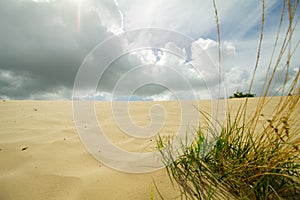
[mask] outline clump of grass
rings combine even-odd
[[[291,118],[290,111],[279,117],[276,113],[273,118],[266,121],[260,129],[259,133],[248,124],[239,123],[239,113],[236,118],[232,119],[229,115],[227,119],[227,124],[222,127],[221,133],[211,151],[202,157],[202,150],[205,145],[205,137],[208,127],[199,128],[197,132],[197,141],[188,147],[183,147],[185,150],[183,155],[167,166],[167,169],[170,175],[181,186],[183,194],[187,197],[191,198],[206,199],[210,197],[216,199],[223,197],[250,199],[269,199],[273,198],[278,199],[282,198],[295,199],[300,196],[300,166],[299,162],[300,150],[300,137],[298,124],[294,123],[290,124]],[[286,99],[287,107],[294,106],[299,103],[299,96],[293,96]],[[164,160],[167,161],[172,160],[172,153],[166,154],[162,153]]]
[[[285,0],[280,21],[273,53],[266,75],[266,81],[263,87],[263,91],[257,105],[256,110],[253,114],[249,114],[248,107],[249,101],[246,97],[236,114],[228,112],[225,124],[216,123],[211,121],[211,116],[207,113],[201,112],[205,119],[205,125],[200,127],[195,130],[196,139],[192,145],[188,146],[182,144],[181,151],[185,153],[175,159],[173,152],[178,152],[178,149],[172,149],[172,144],[163,142],[158,136],[157,144],[171,180],[177,182],[180,186],[182,195],[188,199],[279,199],[298,199],[300,195],[300,148],[299,101],[300,95],[295,95],[300,72],[299,67],[297,73],[288,85],[290,61],[296,49],[291,49],[291,39],[299,16],[295,16],[298,5],[298,0],[293,3],[289,0]],[[283,61],[283,55],[287,55],[285,67],[281,74],[285,79],[284,83],[278,91],[282,93],[271,116],[265,116],[264,111],[271,99],[267,97],[271,88],[278,80],[274,73],[278,70],[279,63]],[[278,57],[274,60],[274,53],[278,45],[278,40],[285,11],[288,11],[289,25],[285,33],[284,41],[280,49]],[[264,18],[264,1],[262,1],[262,24],[256,64],[249,90],[250,92],[258,64],[263,36]],[[207,134],[220,135],[209,152],[203,155],[203,149],[207,146]],[[218,23],[217,10],[216,13],[216,22]],[[214,132],[221,129],[221,133]],[[218,25],[218,35],[220,34]],[[216,10],[215,1],[213,1]]]

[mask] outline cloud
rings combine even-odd
[[[249,87],[249,80],[250,76],[249,71],[239,67],[234,67],[229,70],[229,71],[225,73],[225,83],[227,91],[230,91],[230,95],[231,94],[236,91],[241,91],[246,92]]]
[[[80,32],[77,28],[77,4],[69,0],[59,1],[39,1],[38,3],[33,1],[14,1],[4,0],[0,2],[0,17],[1,35],[0,42],[1,46],[0,61],[0,67],[2,74],[0,92],[1,96],[16,99],[39,98],[46,99],[57,96],[59,98],[70,98],[70,92],[60,92],[72,89],[76,73],[83,59],[95,45],[111,35],[105,27],[101,25],[98,15],[91,10],[85,10],[81,12],[81,20],[82,26]],[[4,74],[9,75],[10,79],[2,77]],[[18,88],[13,85],[18,82]]]
[[[134,100],[152,99],[157,100],[173,99],[177,97],[184,99],[201,98],[216,97],[219,86],[218,61],[218,47],[214,12],[212,2],[208,1],[188,0],[184,2],[177,0],[156,1],[122,0],[14,0],[0,0],[0,7],[0,97],[14,99],[71,99],[73,85],[80,66],[86,57],[98,45],[118,34],[124,33],[124,38],[114,40],[113,44],[104,47],[104,51],[95,53],[85,61],[95,69],[89,71],[84,78],[87,82],[79,89],[91,91],[84,94],[84,98],[93,98],[90,80],[94,77],[99,80],[96,98],[105,100],[112,99],[126,99],[130,94]],[[256,58],[260,28],[261,6],[253,1],[241,2],[237,0],[217,1],[218,12],[221,29],[221,70],[222,82],[228,90],[221,95],[231,95],[235,90],[248,88],[254,67]],[[278,1],[266,0],[266,15],[264,39],[259,65],[252,92],[259,94],[263,83],[263,76],[269,63],[275,39],[282,2]],[[300,62],[297,56],[300,52],[299,47],[295,52],[290,64],[291,76],[298,67]],[[133,33],[128,35],[128,31],[145,28],[160,28],[156,35],[147,29]],[[295,30],[292,48],[299,40],[300,30],[298,26]],[[108,66],[101,65],[114,55],[120,55]],[[286,53],[278,63],[282,68],[285,64]],[[281,34],[278,44],[280,46],[284,40]],[[284,19],[283,27],[287,26],[287,18]],[[103,77],[98,77],[100,71],[104,72]],[[279,79],[278,86],[284,80]],[[275,51],[275,58],[279,52]]]
[[[163,47],[158,50],[143,48],[145,49],[136,49],[136,51],[130,51],[117,58],[109,65],[100,79],[98,87],[98,94],[108,93],[112,94],[111,98],[119,99],[126,96],[135,96],[136,99],[161,99],[159,100],[183,99],[216,98],[219,81],[218,69],[211,57],[217,57],[217,46],[215,41],[200,39],[191,44],[190,50],[190,59],[187,53],[187,49],[179,47],[182,44],[177,44],[173,42],[168,42]],[[225,42],[221,50],[223,55],[235,55],[235,49],[233,43]],[[98,95],[99,98],[104,98]],[[130,41],[133,43],[136,41]]]
[[[103,26],[107,28],[107,31],[115,34],[119,34],[123,32],[123,14],[119,8],[118,2],[115,0],[114,1],[110,0],[103,0],[99,1],[95,0],[92,3],[91,9],[97,13],[99,18],[99,20],[101,20]]]

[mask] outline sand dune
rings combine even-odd
[[[0,118],[0,200],[17,199],[81,199],[150,199],[151,190],[154,190],[155,198],[159,197],[153,186],[154,180],[160,191],[166,199],[180,199],[178,190],[174,189],[165,170],[161,169],[150,173],[133,174],[117,171],[107,167],[89,154],[82,144],[76,130],[72,110],[72,102],[68,101],[1,101],[0,106],[1,113]],[[155,150],[155,136],[145,139],[136,139],[123,133],[113,121],[110,102],[96,102],[96,114],[110,140],[116,145],[129,151],[143,152]],[[161,102],[165,108],[167,115],[166,123],[160,133],[170,135],[177,131],[180,125],[180,107],[178,102]],[[149,108],[156,102],[134,102],[129,105],[133,122],[140,126],[148,125],[150,119],[148,113]],[[201,101],[199,104],[201,109],[210,111],[210,101]],[[230,100],[230,109],[235,110],[242,100]],[[258,100],[252,98],[251,103],[253,109]],[[274,98],[274,103],[279,99]],[[266,110],[271,111],[271,107]]]
[[[89,199],[149,199],[154,179],[163,194],[170,198],[176,196],[176,192],[173,190],[166,172],[162,170],[153,173],[143,174],[131,174],[119,172],[111,169],[102,164],[91,156],[82,145],[80,141],[74,125],[71,102],[57,101],[9,101],[0,103],[0,125],[1,129],[0,134],[0,199],[31,199]],[[122,138],[123,143],[119,142],[121,147],[134,143],[134,141],[129,142]],[[100,107],[105,108],[107,103],[100,103]],[[108,119],[108,125],[112,119]]]

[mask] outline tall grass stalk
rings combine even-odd
[[[208,113],[200,111],[205,121],[203,126],[199,127],[194,131],[196,139],[192,145],[188,146],[182,144],[183,155],[176,159],[172,156],[175,151],[169,143],[165,144],[159,136],[157,142],[171,180],[180,185],[182,196],[188,199],[299,199],[300,195],[300,106],[300,95],[296,93],[300,71],[298,66],[298,71],[295,76],[291,77],[290,70],[290,62],[300,41],[297,41],[293,48],[291,44],[295,28],[298,23],[299,16],[298,7],[298,1],[284,0],[275,42],[270,61],[267,67],[266,79],[255,110],[251,115],[249,111],[249,101],[247,97],[240,106],[237,112],[229,111],[224,124],[212,122],[211,117]],[[249,94],[256,75],[256,71],[259,65],[260,53],[262,46],[265,19],[264,0],[262,0],[262,13],[260,38],[254,70],[250,84]],[[277,72],[284,78],[284,82],[275,94],[280,94],[276,106],[272,108],[271,115],[264,115],[270,102],[274,104],[274,98],[267,97],[278,82]],[[206,146],[208,133],[219,136],[209,153],[203,154],[203,150]],[[283,31],[282,24],[286,16],[288,17],[288,26],[282,43],[279,47],[279,38]],[[213,0],[215,11],[219,39],[220,33],[218,21],[216,2]],[[285,63],[283,70],[279,68],[280,63]],[[213,132],[221,129],[221,134]],[[279,50],[278,56],[274,55]]]

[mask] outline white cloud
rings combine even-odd
[[[226,50],[226,56],[234,55],[238,54],[236,52],[236,49],[233,43],[232,42],[224,41],[224,46],[226,47],[224,47]]]
[[[56,91],[48,92],[37,92],[33,94],[30,95],[29,99],[30,99],[37,100],[35,99],[42,100],[65,100],[67,96],[68,97],[71,96],[71,92],[68,88],[64,87],[60,87],[60,88],[54,90]]]
[[[123,32],[123,15],[121,10],[119,10],[119,6],[117,1],[115,0],[105,0],[99,1],[95,0],[91,0],[90,5],[91,3],[91,9],[95,12],[96,12],[99,17],[100,22],[101,20],[102,25],[106,27],[108,31],[113,33],[115,34],[119,34]]]
[[[0,69],[0,77],[1,85],[2,89],[5,88],[8,90],[15,89],[21,87],[22,84],[24,80],[23,80],[22,76],[14,74],[13,72],[8,70],[4,70]]]
[[[187,61],[187,57],[186,49],[178,47],[174,42],[169,42],[155,54],[155,50],[151,49],[135,49],[135,51],[131,51],[118,58],[109,66],[100,80],[98,90],[100,92],[113,93],[116,97],[129,96],[133,94],[140,99],[170,100],[170,98],[189,99],[214,97],[215,98],[217,94],[216,89],[219,83],[219,78],[215,64],[207,54],[209,47],[217,51],[216,41],[200,39],[202,46],[207,46],[206,50],[203,50],[196,40],[192,45],[191,50],[191,61]],[[222,51],[226,55],[231,55],[235,46],[231,43],[226,43]],[[135,43],[135,40],[131,40],[130,43]]]
[[[248,90],[249,85],[249,81],[250,75],[248,71],[242,68],[238,67],[234,67],[229,70],[229,71],[225,73],[224,77],[225,79],[225,83],[227,91],[230,91],[230,94],[227,95],[230,95],[236,91],[242,91],[244,92]]]
[[[176,46],[177,45],[172,42],[170,42],[166,44],[164,48],[160,49],[159,54],[159,61],[156,63],[159,65],[166,65],[170,66],[175,65],[182,65],[186,62],[187,58],[187,55],[185,49],[182,49]]]

